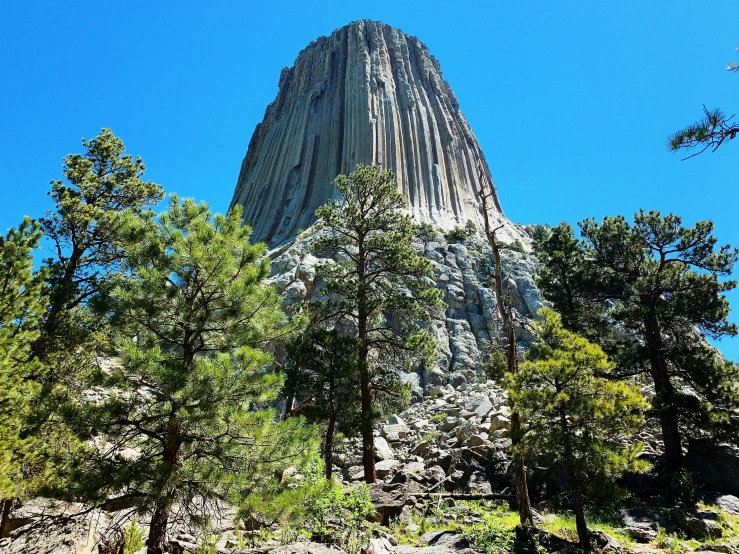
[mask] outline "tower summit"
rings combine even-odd
[[[244,221],[253,227],[253,238],[275,245],[286,242],[315,221],[315,210],[336,194],[331,183],[337,175],[350,173],[358,164],[378,164],[395,172],[399,187],[408,201],[409,210],[417,220],[434,224],[446,229],[463,224],[469,219],[479,223],[481,219],[478,182],[481,174],[492,181],[484,156],[451,88],[443,78],[439,64],[421,41],[381,22],[359,20],[334,31],[330,36],[317,39],[300,52],[293,66],[282,70],[277,98],[267,107],[263,121],[255,129],[242,165],[231,205],[241,204],[244,209]],[[493,204],[502,219],[499,201],[494,196]]]

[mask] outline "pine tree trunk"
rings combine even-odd
[[[294,407],[295,395],[294,391],[291,391],[286,398],[285,410],[283,415],[283,419],[286,420],[291,417],[292,411]]]
[[[327,429],[325,438],[324,457],[326,480],[332,480],[332,459],[335,428],[336,417],[335,394],[333,383],[331,383],[329,391],[329,416]]]
[[[164,501],[156,507],[151,519],[150,526],[149,537],[147,543],[147,554],[163,554],[166,543],[166,535],[168,522],[173,498],[175,490],[168,490]],[[180,455],[182,442],[181,429],[173,416],[167,427],[167,444],[164,453],[164,462],[168,469],[173,472],[180,465]],[[173,406],[172,413],[176,413],[176,407]]]
[[[525,463],[523,456],[520,452],[515,452],[513,457],[514,465],[514,475],[516,494],[520,523],[524,525],[528,524],[534,527],[533,516],[527,485],[527,481]],[[520,433],[521,425],[520,415],[515,411],[511,417],[511,443],[513,447],[517,446],[521,441]]]
[[[164,505],[156,508],[152,516],[150,523],[149,537],[147,543],[147,554],[164,554],[166,545],[166,534],[171,506],[169,501]]]
[[[357,268],[358,279],[357,312],[358,336],[360,343],[360,376],[363,454],[363,465],[365,482],[369,484],[376,482],[376,478],[374,454],[374,445],[371,383],[369,366],[368,327],[369,316],[366,305],[365,274],[367,267],[367,255],[365,251],[365,236],[360,233]]]
[[[576,489],[574,493],[574,507],[577,533],[581,548],[585,550],[589,550],[590,546],[588,538],[588,532],[585,519],[581,493],[579,489]]]
[[[6,499],[2,501],[2,513],[0,521],[0,538],[5,538],[9,536],[9,518],[13,503],[13,499]]]
[[[645,320],[646,340],[650,355],[650,367],[654,383],[657,400],[662,404],[659,414],[660,423],[663,436],[665,467],[668,473],[673,473],[682,466],[682,452],[681,437],[678,425],[678,416],[673,396],[674,391],[670,380],[667,363],[664,356],[664,348],[660,324],[656,314],[652,313]]]
[[[369,373],[366,363],[363,362],[361,372],[361,388],[362,428],[363,450],[363,463],[365,482],[369,484],[376,481],[374,454],[374,439],[372,421],[372,403]]]
[[[668,473],[673,473],[679,469],[682,465],[682,458],[683,458],[680,434],[677,422],[677,415],[673,406],[660,415],[660,421],[663,438],[665,454],[665,466]]]
[[[515,451],[514,456],[515,484],[518,509],[520,519],[520,523],[524,525],[528,522],[529,525],[534,526],[532,509],[528,492],[526,471],[524,458],[522,453],[516,451],[516,447],[521,443],[522,438],[522,434],[521,430],[522,426],[520,415],[512,405],[511,424],[511,444]],[[506,312],[508,333],[507,366],[508,372],[514,374],[518,372],[518,362],[517,357],[515,331],[512,321],[510,321],[510,313]]]

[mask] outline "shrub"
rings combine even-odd
[[[525,249],[523,245],[519,239],[516,239],[507,246],[507,249],[510,250],[521,253],[526,253]]]
[[[375,509],[370,498],[370,492],[368,486],[363,483],[353,488],[343,491],[337,483],[333,486],[323,495],[314,499],[308,509],[313,524],[314,532],[327,535],[341,548],[349,554],[358,554],[368,545],[370,537],[368,530],[367,520],[375,514]]]
[[[124,531],[124,537],[123,554],[134,554],[140,550],[144,546],[143,537],[143,531],[135,519]]]
[[[692,504],[695,501],[696,487],[692,474],[688,471],[684,469],[680,469],[671,475],[668,487],[668,497],[671,501],[688,505]]]

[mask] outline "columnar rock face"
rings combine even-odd
[[[485,159],[449,85],[443,78],[438,62],[418,39],[382,23],[364,20],[354,22],[310,44],[298,56],[293,67],[282,70],[277,98],[267,108],[264,119],[255,130],[248,147],[231,205],[241,204],[244,208],[244,221],[253,227],[253,237],[277,245],[287,241],[314,222],[316,209],[336,194],[331,182],[337,175],[350,173],[358,164],[379,164],[393,171],[416,219],[447,229],[467,221],[481,222],[480,201],[476,194],[480,177],[492,181]],[[503,213],[495,197],[492,202],[501,218]]]

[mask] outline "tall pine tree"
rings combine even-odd
[[[373,483],[375,479],[373,424],[377,417],[375,396],[379,394],[394,394],[397,389],[392,383],[398,369],[415,361],[431,363],[435,355],[435,344],[431,335],[420,326],[441,309],[440,292],[430,284],[431,264],[412,248],[415,230],[411,217],[401,212],[405,205],[405,198],[398,192],[394,174],[377,166],[359,166],[350,176],[341,175],[333,182],[343,196],[340,200],[330,201],[316,212],[324,233],[314,242],[314,253],[336,260],[320,264],[315,275],[326,283],[326,294],[318,309],[324,321],[347,331],[359,340],[360,381],[362,420],[363,464],[366,482]]]
[[[38,321],[43,309],[42,297],[43,274],[33,274],[33,252],[38,246],[41,236],[40,226],[27,218],[16,228],[10,229],[5,236],[0,236],[0,498],[2,502],[2,520],[0,524],[0,538],[7,535],[6,523],[14,499],[23,498],[32,486],[34,476],[29,463],[29,454],[35,445],[34,437],[23,437],[21,433],[23,417],[29,410],[28,402],[34,391],[33,384],[24,378],[35,365],[31,355],[31,344],[38,336]]]
[[[309,421],[325,424],[323,447],[325,475],[328,480],[332,477],[332,457],[337,431],[347,436],[355,433],[359,426],[359,344],[357,339],[341,336],[337,330],[326,331],[318,329],[309,331],[286,346],[287,361],[284,367],[286,376],[284,388],[286,398],[296,399],[300,402],[294,407],[291,400],[286,413],[290,417],[300,413]]]
[[[103,129],[96,138],[82,141],[85,148],[85,154],[70,154],[64,160],[64,181],[52,181],[50,195],[55,207],[40,220],[45,238],[50,244],[53,256],[44,261],[48,274],[48,306],[43,316],[40,336],[34,341],[34,354],[46,365],[46,375],[38,375],[39,381],[53,383],[63,378],[78,365],[81,355],[88,340],[93,344],[99,341],[93,334],[106,324],[89,309],[89,303],[95,298],[98,302],[114,284],[125,255],[124,235],[121,231],[121,212],[128,210],[138,214],[162,199],[163,193],[159,185],[142,179],[145,167],[141,158],[126,154],[123,142],[108,129]]]
[[[293,327],[280,308],[281,298],[263,282],[270,272],[264,244],[249,244],[250,228],[241,226],[240,209],[233,210],[228,216],[212,215],[206,205],[171,197],[167,211],[157,218],[150,215],[141,219],[129,212],[126,266],[130,278],[121,281],[111,295],[111,317],[118,330],[116,349],[120,366],[94,375],[94,382],[112,391],[105,400],[67,406],[66,421],[85,439],[96,439],[101,446],[89,458],[78,460],[70,494],[100,503],[112,495],[128,497],[141,512],[150,514],[148,553],[159,554],[165,551],[167,524],[174,508],[201,521],[214,501],[248,496],[289,465],[297,465],[315,446],[312,429],[297,418],[277,424],[268,403],[276,396],[282,380],[269,369],[273,357],[264,349],[269,343],[292,332]]]

